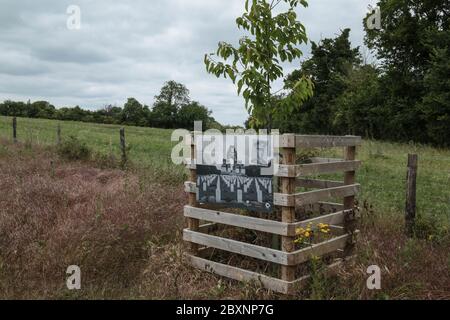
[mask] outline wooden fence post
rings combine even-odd
[[[344,210],[350,210],[345,213],[344,226],[345,232],[352,235],[349,240],[344,250],[344,258],[352,255],[354,251],[355,244],[354,233],[356,229],[356,220],[354,208],[355,204],[355,196],[344,197]],[[352,161],[356,159],[356,146],[349,146],[344,148],[344,159],[347,161]],[[346,171],[344,174],[344,185],[351,185],[355,184],[355,171]]]
[[[196,155],[195,138],[195,134],[190,135],[191,160],[190,167],[190,174],[189,181],[193,183],[197,183],[197,171],[195,166],[196,164]],[[188,228],[193,231],[199,231],[200,220],[192,218],[187,218]],[[198,206],[196,193],[190,193],[188,194],[189,200],[189,206],[194,207]],[[193,255],[198,255],[198,251],[199,245],[191,242],[190,245],[190,253]]]
[[[418,163],[418,158],[417,154],[409,154],[408,159],[406,195],[405,217],[406,227],[406,232],[409,237],[413,236],[414,232],[414,228],[416,213],[416,186]]]
[[[121,157],[121,164],[122,168],[124,168],[126,164],[127,160],[126,147],[125,133],[125,129],[121,127],[120,132],[120,139]]]
[[[294,194],[295,192],[296,178],[286,177],[280,178],[281,186],[281,194]],[[282,163],[285,165],[295,165],[296,157],[296,148],[294,147],[292,148],[283,148],[281,154],[282,152]],[[295,223],[295,205],[293,206],[282,206],[282,222],[287,223]],[[281,265],[281,279],[290,282],[295,280],[296,266],[291,266]],[[289,252],[293,252],[295,249],[294,240],[295,242],[295,237],[287,236],[282,236],[282,251]],[[295,136],[293,136],[294,142],[295,140]]]
[[[13,142],[16,143],[17,143],[17,120],[15,116],[14,115],[12,123],[13,129]]]
[[[59,123],[57,126],[57,145],[60,145],[61,143],[61,127]]]

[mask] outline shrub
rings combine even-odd
[[[88,160],[90,157],[92,152],[90,148],[83,142],[79,141],[75,136],[69,136],[69,138],[61,143],[58,147],[57,152],[59,156],[68,160]]]
[[[448,228],[444,222],[440,218],[433,215],[419,215],[416,219],[414,229],[414,233],[417,238],[426,240],[431,241],[435,243],[439,243],[443,241],[448,238],[449,234],[448,232]]]

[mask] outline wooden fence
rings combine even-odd
[[[185,184],[185,189],[189,196],[189,204],[183,208],[188,227],[183,231],[183,238],[189,245],[188,261],[195,267],[229,278],[241,281],[256,281],[272,291],[289,294],[301,288],[309,278],[309,274],[304,274],[304,266],[314,256],[331,258],[327,266],[331,268],[352,256],[357,234],[357,210],[355,210],[355,197],[361,186],[355,182],[355,172],[362,163],[356,159],[356,146],[361,145],[361,137],[351,136],[310,136],[287,134],[280,136],[282,163],[274,178],[279,180],[279,193],[274,193],[274,201],[278,214],[271,218],[268,214],[255,217],[245,213],[227,212],[223,209],[217,210],[210,205],[202,205],[197,202],[195,151],[194,139],[190,139],[193,162],[187,167],[190,171],[190,179]],[[215,261],[211,252],[215,250],[252,258],[279,266],[279,271],[276,276]],[[231,239],[228,233],[227,237],[214,233],[218,226],[226,227],[227,232],[231,228],[245,229],[281,237],[281,244],[278,248],[252,244],[247,242]],[[296,154],[305,148],[333,148],[340,147],[344,148],[343,159],[319,158],[312,158],[306,163],[296,164]],[[324,224],[329,228],[329,234],[300,247],[297,243],[299,229]],[[344,181],[321,180],[309,177],[336,172],[344,172]],[[297,188],[307,188],[307,192],[296,192]],[[342,203],[335,203],[338,198],[343,199]]]

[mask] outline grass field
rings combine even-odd
[[[18,118],[18,145],[12,143],[11,118],[0,117],[0,298],[94,298],[193,299],[224,298],[247,299],[287,298],[262,290],[254,284],[243,284],[222,279],[191,268],[183,260],[183,245],[181,234],[183,223],[182,208],[187,199],[183,191],[184,168],[170,164],[171,130],[131,127],[126,127],[127,142],[131,147],[129,156],[132,162],[130,170],[102,167],[95,161],[68,161],[59,157],[55,150],[57,121]],[[294,299],[397,299],[412,298],[423,299],[450,298],[450,242],[448,229],[450,224],[450,150],[441,150],[426,146],[372,141],[366,141],[358,150],[358,158],[364,162],[356,177],[363,188],[358,200],[362,208],[361,238],[358,242],[357,259],[351,267],[340,269],[337,275],[329,278],[315,277],[308,289],[297,294]],[[60,122],[63,138],[73,134],[97,153],[119,157],[119,126],[72,122]],[[407,153],[417,153],[419,157],[418,191],[418,238],[408,239],[402,233]],[[65,289],[65,270],[69,264],[78,264],[83,271],[83,290],[75,292]],[[374,263],[383,269],[382,291],[370,291],[365,288],[366,267]],[[340,150],[331,150],[332,155],[339,155]]]
[[[403,144],[373,141],[365,141],[363,145],[358,151],[358,159],[362,160],[363,164],[357,175],[357,180],[362,186],[362,193],[360,199],[367,202],[376,208],[379,213],[390,215],[403,215],[405,192],[406,162],[408,153],[417,153],[419,157],[418,190],[418,214],[437,217],[444,223],[448,224],[450,220],[450,151],[414,144]],[[106,154],[114,153],[119,158],[119,130],[121,126],[115,125],[106,125],[77,122],[60,122],[52,120],[18,118],[18,140],[24,142],[28,141],[34,144],[55,144],[57,127],[58,123],[62,126],[62,137],[71,135],[75,136],[99,153]],[[184,170],[179,166],[172,165],[170,158],[171,149],[174,143],[170,141],[172,130],[126,126],[126,133],[127,144],[131,147],[129,156],[133,162],[143,167],[161,170],[161,176],[169,174],[173,179],[173,183],[182,183]],[[12,134],[12,118],[0,117],[0,137],[11,138]]]

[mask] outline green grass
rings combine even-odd
[[[120,144],[119,131],[122,126],[118,125],[108,125],[78,122],[72,121],[61,121],[41,119],[17,118],[17,130],[18,142],[47,145],[55,145],[57,137],[57,127],[60,123],[62,139],[69,136],[75,136],[81,141],[86,143],[93,151],[105,155],[113,154],[120,159]],[[151,168],[154,170],[159,170],[163,173],[169,173],[173,176],[178,176],[182,177],[183,168],[174,166],[170,158],[172,146],[177,144],[170,141],[172,131],[163,129],[126,126],[125,132],[127,145],[130,149],[129,156],[132,162],[142,167]],[[12,117],[0,117],[0,137],[10,139],[12,139]]]
[[[402,215],[404,207],[407,153],[415,153],[419,154],[419,165],[417,198],[418,214],[425,216],[435,216],[443,223],[448,225],[450,221],[450,150],[414,144],[403,144],[373,141],[365,141],[362,147],[358,149],[358,159],[362,160],[363,164],[357,175],[357,180],[362,186],[361,202],[366,201],[371,204],[378,213],[389,215]],[[18,118],[18,140],[24,142],[30,142],[34,144],[56,144],[56,130],[58,123],[62,126],[62,137],[71,135],[76,136],[95,151],[104,154],[112,153],[119,157],[119,126],[76,122],[62,122],[51,120]],[[129,157],[135,163],[154,170],[159,170],[163,176],[167,172],[180,178],[173,180],[179,182],[183,179],[183,167],[172,165],[170,158],[171,150],[174,143],[170,141],[172,130],[126,126],[126,143],[131,147]],[[0,137],[11,139],[12,135],[12,119],[7,117],[0,117]]]

